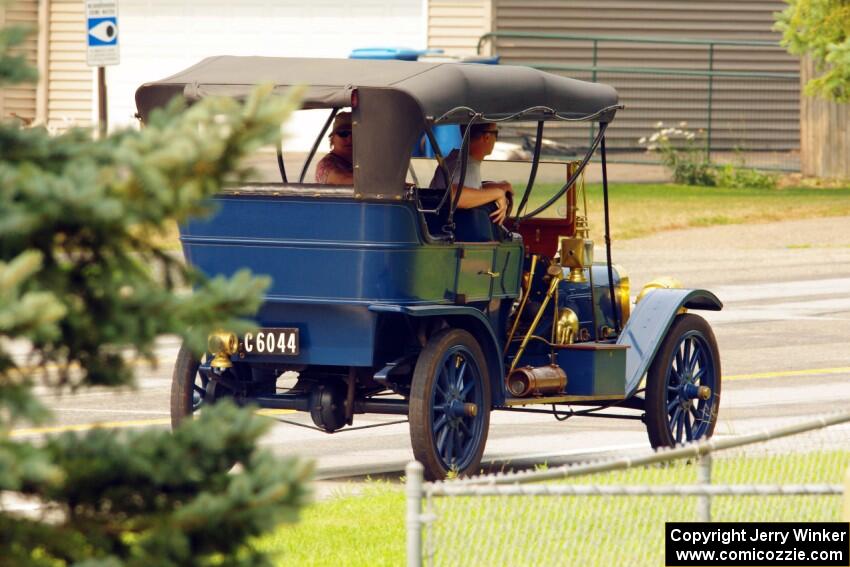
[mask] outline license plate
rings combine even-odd
[[[255,333],[246,333],[243,340],[243,347],[246,354],[294,355],[299,355],[299,330],[295,328],[274,328],[272,329],[262,329]]]

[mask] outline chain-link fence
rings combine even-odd
[[[613,459],[557,468],[436,483],[421,484],[421,465],[412,462],[408,469],[408,565],[664,565],[664,522],[840,521],[842,484],[850,462],[850,413],[844,413],[752,435],[712,439],[706,442],[658,452],[641,452]]]
[[[799,170],[799,63],[776,42],[580,35],[536,32],[497,31],[480,36],[478,50],[489,44],[493,53],[500,55],[503,63],[528,66],[582,80],[606,83],[615,87],[625,108],[619,112],[606,137],[610,161],[624,163],[658,163],[658,153],[649,153],[639,140],[650,137],[660,123],[667,127],[683,127],[694,134],[697,144],[714,163],[740,163],[765,169]],[[587,129],[547,124],[545,136],[559,143],[563,151],[573,150],[579,155],[594,137]]]

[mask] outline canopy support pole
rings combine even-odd
[[[595,138],[590,148],[576,170],[558,192],[545,203],[536,209],[529,213],[517,218],[517,221],[521,222],[538,214],[546,209],[563,196],[567,190],[579,177],[595,151],[603,137],[609,123],[600,123],[600,129]]]
[[[466,127],[460,150],[459,149],[461,159],[460,164],[460,170],[457,190],[451,203],[446,225],[453,234],[455,226],[453,218],[459,202],[461,194],[463,190],[468,162],[469,138],[470,140],[471,127],[475,122],[479,115],[474,115]],[[453,170],[452,177],[447,180],[447,190],[451,192],[452,181],[454,174]]]
[[[425,128],[425,135],[430,143],[437,161],[439,170],[443,173],[444,178],[450,179],[451,175],[445,164],[444,158],[431,128],[430,124],[426,123]],[[418,191],[418,186],[414,186],[414,193],[415,205],[418,212],[423,213],[435,214],[439,212],[445,204],[447,195],[451,194],[449,190],[444,193],[443,197],[434,209],[424,209],[420,207]],[[443,237],[431,236],[433,238],[439,240],[445,240],[454,241],[454,236],[452,232]]]
[[[276,149],[277,161],[282,179],[282,183],[286,184],[288,183],[283,156],[282,149],[283,151],[283,143],[282,138]]]
[[[519,219],[523,209],[525,208],[529,199],[535,181],[540,159],[541,150],[544,125],[544,121],[540,120],[537,124],[536,140],[533,157],[532,165],[529,178],[525,192],[521,201],[517,209],[516,216],[514,220],[515,227],[519,226]]]
[[[333,108],[317,138],[313,145],[309,154],[304,164],[299,177],[299,183],[303,183],[307,171],[318,148],[318,147],[339,110],[339,108]]]
[[[450,179],[450,173],[445,164],[444,157],[434,135],[430,124],[426,124],[425,129],[425,133],[432,148],[439,167],[446,179]],[[440,203],[433,212],[437,212],[444,205],[444,200],[442,199]]]
[[[603,136],[600,142],[601,162],[603,189],[605,230],[605,237],[607,268],[609,289],[612,311],[615,327],[616,334],[619,335],[621,331],[620,320],[615,293],[615,288],[613,278],[613,269],[611,251],[609,208],[607,173],[607,166],[605,140]],[[600,132],[604,133],[608,123],[600,122]]]

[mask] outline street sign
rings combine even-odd
[[[95,67],[100,67],[108,65],[115,65],[119,63],[118,26],[118,11],[117,0],[86,0],[87,44],[87,65]]]

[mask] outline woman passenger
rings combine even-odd
[[[343,185],[353,185],[353,170],[352,159],[353,155],[352,136],[352,118],[350,112],[343,112],[336,115],[331,132],[329,136],[331,151],[320,160],[316,167],[316,182],[320,184]]]

